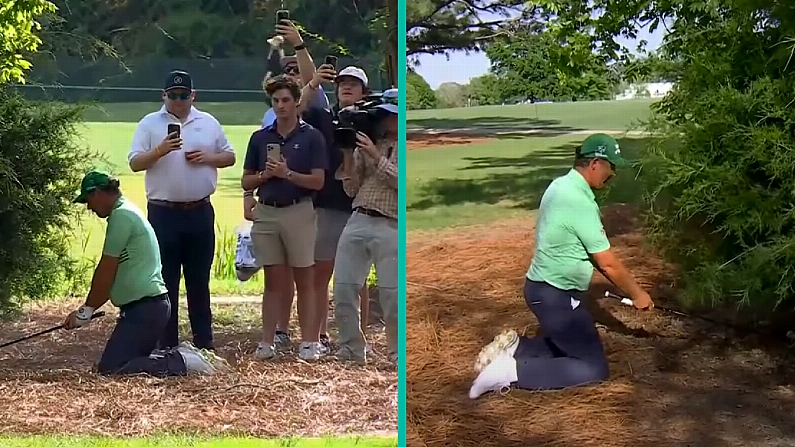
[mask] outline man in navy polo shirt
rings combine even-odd
[[[313,204],[313,196],[324,185],[324,171],[327,165],[326,142],[321,132],[299,119],[297,111],[301,89],[296,81],[285,76],[278,76],[269,81],[265,92],[270,96],[277,117],[274,123],[253,133],[248,144],[241,185],[244,190],[257,189],[258,203],[254,209],[251,236],[256,258],[264,267],[266,288],[263,298],[263,337],[255,355],[259,358],[269,359],[275,356],[274,338],[277,318],[280,312],[279,292],[285,289],[289,270],[292,269],[297,291],[299,320],[302,341],[299,356],[306,361],[320,358],[325,351],[319,341],[319,326],[314,302],[313,279],[314,253],[316,234],[316,216]]]

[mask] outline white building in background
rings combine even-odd
[[[653,83],[648,83],[632,84],[622,93],[616,96],[616,100],[622,100],[638,98],[660,98],[665,96],[673,88],[674,84],[670,82],[655,82]]]

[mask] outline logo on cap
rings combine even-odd
[[[174,79],[174,83],[179,84],[181,84],[183,80],[181,76],[175,76]]]

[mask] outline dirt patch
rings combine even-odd
[[[409,132],[407,135],[407,150],[412,150],[432,148],[437,148],[441,146],[450,146],[489,142],[494,138],[455,133],[439,133],[417,132]]]
[[[253,324],[235,326],[218,323],[215,330],[218,353],[232,364],[233,372],[219,376],[157,379],[144,377],[113,379],[99,377],[91,372],[112,329],[114,318],[110,315],[74,332],[59,331],[0,350],[0,434],[97,434],[119,436],[139,436],[173,431],[208,434],[239,434],[263,437],[291,435],[302,436],[319,436],[331,434],[395,433],[397,429],[397,371],[387,360],[383,329],[371,327],[367,336],[375,351],[375,362],[363,368],[334,361],[307,363],[290,354],[275,362],[254,361],[253,354],[259,335],[256,313],[259,305],[225,304],[234,308],[223,319],[242,315]],[[6,341],[61,323],[66,307],[49,306],[31,310],[27,320],[5,325],[0,340]]]
[[[532,255],[532,220],[520,219],[471,230],[458,229],[442,235],[410,234],[407,255],[407,441],[409,446],[552,446],[565,447],[750,446],[795,446],[795,394],[793,362],[785,347],[696,320],[659,312],[640,312],[611,300],[599,299],[608,287],[606,280],[597,273],[588,304],[597,321],[611,364],[611,380],[600,385],[556,392],[531,392],[515,389],[505,396],[490,394],[472,402],[466,395],[474,377],[473,365],[477,351],[499,331],[508,326],[532,336],[538,324],[521,297],[523,278]],[[674,270],[645,247],[631,208],[605,209],[605,222],[614,248],[640,282],[648,285],[657,304],[674,305],[668,297]]]

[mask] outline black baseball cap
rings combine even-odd
[[[191,76],[187,72],[180,70],[171,71],[166,79],[164,90],[165,91],[182,88],[191,91],[193,90],[193,85]]]

